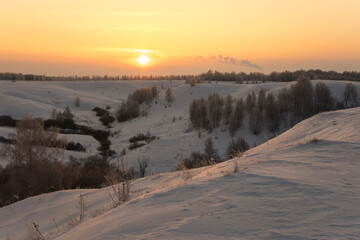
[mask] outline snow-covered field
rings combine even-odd
[[[296,125],[292,129],[249,151],[242,157],[211,166],[192,170],[155,174],[133,182],[133,193],[130,201],[116,208],[110,208],[110,201],[104,189],[59,191],[29,198],[0,209],[0,238],[23,239],[27,236],[26,224],[30,225],[35,222],[43,234],[50,239],[241,239],[360,239],[360,132],[359,128],[360,116],[360,108],[319,114]],[[84,195],[87,207],[84,222],[71,224],[70,217],[79,217],[78,200],[80,194]],[[237,163],[240,171],[234,171]]]
[[[113,112],[129,94],[138,88],[156,85],[160,91],[160,97],[156,104],[152,103],[147,116],[140,117],[124,123],[113,123],[110,130],[114,135],[109,139],[112,143],[110,148],[119,154],[124,147],[127,151],[126,159],[130,164],[136,166],[138,159],[148,158],[149,164],[148,172],[157,173],[173,170],[177,162],[183,157],[187,157],[194,151],[202,151],[204,141],[208,136],[212,136],[215,146],[219,151],[220,156],[225,159],[226,147],[231,140],[224,124],[209,134],[203,131],[199,139],[197,131],[189,131],[189,105],[194,98],[205,97],[209,94],[216,92],[223,96],[230,94],[235,97],[246,97],[248,93],[253,91],[258,92],[261,87],[277,93],[281,88],[290,86],[292,83],[237,84],[229,82],[216,82],[200,84],[192,87],[181,81],[104,81],[55,82],[0,81],[0,115],[9,115],[16,119],[20,119],[26,113],[46,119],[50,118],[52,109],[63,110],[65,106],[69,106],[77,123],[100,129],[106,129],[91,110],[95,107],[103,107],[110,106]],[[68,158],[70,155],[79,156],[95,155],[100,144],[90,136],[67,135],[68,141],[80,142],[86,147],[86,153],[67,151],[64,157]],[[249,132],[246,118],[244,122],[245,127],[239,130],[234,138],[241,136],[252,146],[258,145],[283,132],[284,128],[275,134],[265,131],[256,136]],[[130,137],[140,133],[148,132],[159,138],[149,144],[132,151],[127,150]],[[331,81],[325,81],[332,91],[334,97],[341,100],[345,82]],[[166,103],[164,99],[165,90],[168,86],[172,88],[175,100],[171,107],[165,107]],[[6,137],[12,130],[1,126],[0,135]],[[80,100],[80,107],[75,107],[75,100],[78,96]],[[4,158],[0,164],[6,165]],[[360,84],[355,83],[359,90]]]

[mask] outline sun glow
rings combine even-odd
[[[140,56],[137,58],[138,63],[143,66],[147,65],[148,64],[150,60],[149,57],[144,54]]]

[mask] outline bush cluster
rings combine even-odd
[[[203,153],[199,152],[192,152],[190,156],[190,157],[185,158],[178,162],[175,168],[175,170],[189,169],[202,167],[214,164],[220,162],[221,160],[218,154],[218,150],[214,148],[214,145],[211,137],[207,139],[206,139],[204,143],[204,151]]]
[[[235,141],[235,140],[230,141],[229,145],[228,143],[227,151],[228,159],[230,159],[236,157],[237,155],[242,153],[248,150],[249,149],[249,145],[248,144],[245,140],[244,138],[240,137]]]
[[[4,115],[0,116],[0,126],[11,127],[15,127],[16,125],[17,120],[16,122],[16,120],[12,119],[12,117],[8,115]]]
[[[66,145],[66,150],[72,151],[76,151],[85,152],[86,150],[80,143],[68,142],[67,147]]]
[[[140,105],[144,103],[148,104],[152,102],[154,99],[158,97],[158,90],[156,86],[153,86],[149,88],[142,88],[135,90],[131,95],[130,93],[126,101],[122,102],[118,109],[116,111],[116,119],[120,122],[124,122],[130,120],[139,116],[140,114]]]
[[[115,119],[107,109],[104,109],[99,107],[96,107],[91,111],[95,111],[97,117],[98,115],[99,119],[104,126],[108,126],[115,121]]]
[[[148,143],[152,142],[156,138],[155,136],[151,136],[149,132],[145,133],[147,134],[140,133],[130,138],[129,141],[131,143],[135,142],[144,141]]]

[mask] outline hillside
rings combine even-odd
[[[250,150],[242,157],[204,168],[191,170],[158,174],[134,181],[132,199],[125,204],[113,209],[109,207],[109,199],[104,190],[76,190],[55,192],[26,199],[0,209],[0,238],[4,239],[7,235],[14,239],[24,239],[27,233],[26,224],[37,223],[42,233],[52,239],[220,239],[360,239],[360,194],[359,190],[360,182],[359,174],[360,134],[358,126],[360,119],[360,108],[319,114],[296,125],[288,131],[257,147]],[[79,211],[77,205],[79,194],[83,194],[87,203],[87,210],[84,222],[77,224],[70,224],[69,216],[78,218]],[[239,171],[234,171],[237,163]]]
[[[82,81],[67,82],[57,81],[52,82],[22,81],[0,81],[0,102],[5,103],[0,105],[0,115],[9,115],[16,119],[20,119],[24,114],[29,113],[35,117],[50,118],[52,109],[62,110],[68,105],[75,116],[76,123],[99,129],[106,129],[91,110],[95,107],[105,108],[107,106],[111,107],[112,113],[129,94],[138,88],[156,85],[160,92],[159,101],[151,103],[147,116],[143,116],[124,123],[112,123],[110,130],[113,136],[108,139],[112,142],[111,149],[119,153],[125,148],[127,153],[126,160],[132,165],[137,166],[137,160],[145,158],[149,160],[149,172],[156,173],[172,170],[176,164],[181,158],[189,156],[194,151],[202,151],[204,140],[209,136],[213,137],[214,144],[222,158],[226,159],[225,151],[228,144],[231,140],[227,127],[223,124],[210,134],[203,130],[199,139],[198,132],[189,130],[189,105],[194,98],[205,97],[214,92],[219,93],[222,97],[230,94],[234,97],[245,97],[252,91],[258,92],[262,87],[276,94],[281,88],[289,86],[293,83],[236,84],[232,82],[216,82],[200,84],[193,87],[181,81]],[[265,130],[259,135],[252,134],[248,128],[248,120],[244,118],[244,127],[237,132],[234,139],[240,136],[245,138],[251,147],[256,146],[281,133],[285,130],[284,125],[278,132],[272,133]],[[86,149],[86,153],[66,151],[65,155],[67,159],[70,155],[77,156],[87,156],[98,153],[97,148],[101,145],[90,136],[67,135],[68,141],[81,142]],[[130,151],[128,149],[130,138],[140,133],[148,132],[152,135],[157,137],[155,141],[140,148]],[[323,81],[329,86],[334,97],[341,100],[345,82],[335,81]],[[169,107],[164,100],[165,90],[170,86],[176,99]],[[13,130],[6,127],[0,127],[0,136],[6,137]],[[76,107],[73,103],[78,96],[80,100],[80,106]],[[7,162],[3,159],[0,164],[4,166]],[[354,83],[359,90],[360,84]],[[314,84],[320,81],[313,81]]]

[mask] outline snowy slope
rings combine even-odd
[[[137,159],[148,158],[149,162],[149,172],[156,173],[172,170],[178,161],[183,157],[187,157],[194,151],[202,151],[204,140],[211,135],[221,157],[225,158],[226,147],[231,140],[227,128],[224,124],[209,134],[203,131],[199,139],[197,131],[189,131],[189,105],[194,98],[205,97],[209,94],[216,92],[223,96],[230,94],[235,97],[246,97],[248,93],[253,91],[258,92],[262,87],[276,94],[281,88],[290,86],[292,83],[237,84],[230,82],[216,82],[200,84],[192,87],[180,81],[102,81],[56,82],[0,81],[0,115],[10,115],[17,120],[27,112],[37,117],[50,118],[51,110],[55,108],[62,111],[65,106],[70,106],[77,123],[101,129],[105,129],[91,110],[95,107],[105,108],[108,104],[114,112],[121,102],[127,98],[128,94],[139,88],[157,85],[160,92],[160,97],[156,104],[152,103],[147,115],[124,123],[113,123],[110,130],[114,135],[109,139],[112,143],[111,149],[119,153],[124,147],[127,151],[126,158],[131,165],[137,166]],[[251,147],[262,143],[284,131],[284,128],[274,134],[265,130],[260,134],[256,136],[249,132],[247,118],[244,122],[245,128],[239,130],[234,138],[241,136],[245,138]],[[140,133],[148,132],[152,135],[159,138],[147,145],[132,151],[127,150],[130,137]],[[333,95],[341,101],[345,82],[333,81],[323,81],[331,88]],[[67,152],[66,157],[71,155],[80,156],[89,155],[97,153],[98,143],[95,142],[86,148],[90,150],[85,153]],[[164,99],[164,94],[167,87],[171,87],[175,98],[174,102],[169,108]],[[74,99],[80,96],[80,107],[74,107]],[[68,141],[75,141],[76,135],[68,136]],[[0,136],[6,136],[6,131],[0,130]],[[358,88],[360,92],[360,83],[354,83]],[[5,162],[0,160],[0,164],[4,166]],[[93,141],[87,138],[86,142]],[[313,81],[314,84],[320,81]]]
[[[115,209],[109,208],[109,201],[104,189],[63,191],[41,195],[24,200],[0,209],[0,239],[7,235],[16,239],[23,239],[26,235],[26,223],[36,222],[44,234],[50,238],[63,239],[360,239],[360,157],[360,131],[358,127],[360,119],[360,108],[345,110],[320,114],[298,124],[288,131],[266,143],[248,151],[243,157],[227,161],[220,164],[199,169],[159,174],[136,180],[133,185],[134,190],[131,201]],[[84,194],[88,207],[85,221],[79,224],[67,227],[68,215],[78,216],[77,200],[80,193]],[[234,173],[235,163],[238,163],[239,171]],[[316,137],[318,142],[310,142]]]

